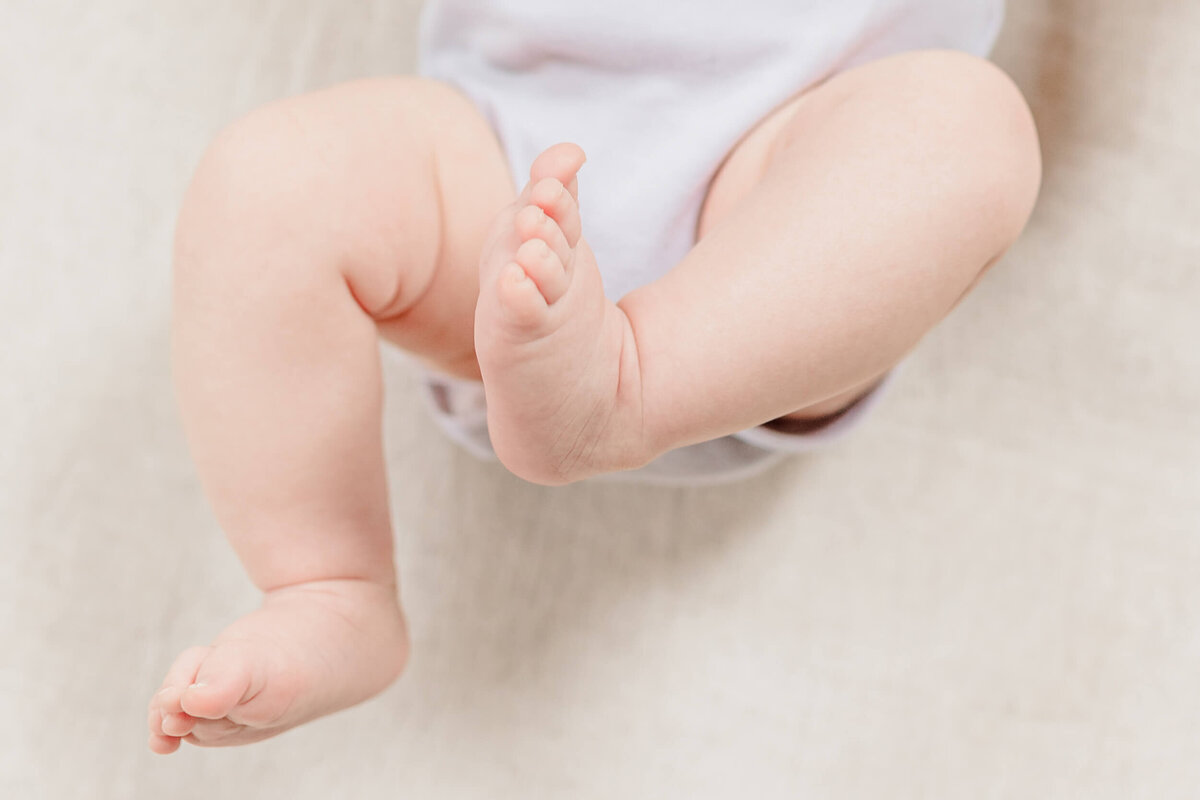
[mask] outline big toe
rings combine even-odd
[[[196,674],[195,681],[184,689],[181,699],[182,709],[191,716],[204,719],[219,719],[228,715],[250,692],[254,676],[250,663],[241,653],[234,649],[225,647],[215,647],[201,664]]]
[[[579,145],[569,142],[564,142],[553,145],[542,152],[533,162],[530,172],[530,186],[534,185],[546,178],[554,178],[566,187],[573,197],[578,198],[576,175],[586,160],[586,155]]]

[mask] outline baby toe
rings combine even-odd
[[[528,276],[536,285],[547,303],[554,303],[566,292],[568,279],[562,263],[552,249],[543,240],[534,238],[525,242],[517,249],[516,260]]]
[[[528,205],[518,213],[515,220],[517,234],[523,242],[536,238],[545,242],[554,252],[565,267],[569,267],[572,255],[572,249],[557,222],[536,205]]]
[[[161,718],[165,714],[182,712],[181,697],[184,688],[172,685],[159,690],[152,698],[150,704],[150,712],[152,717],[156,715]]]
[[[563,184],[555,178],[546,178],[536,184],[531,193],[531,203],[539,207],[557,223],[570,247],[575,247],[581,235],[581,220],[575,199]]]
[[[151,709],[157,709],[162,712],[179,712],[183,710],[180,702],[183,690],[194,681],[199,666],[210,652],[211,647],[197,646],[184,650],[175,660],[169,669],[160,689],[152,698],[150,702]]]
[[[160,755],[165,755],[173,753],[178,750],[181,744],[180,739],[159,734],[151,733],[148,740],[149,749],[153,752]]]
[[[156,705],[152,704],[148,711],[147,722],[148,729],[151,734],[160,736],[164,735],[162,726],[164,715]]]
[[[193,717],[210,720],[224,718],[250,692],[253,676],[251,668],[245,657],[236,649],[217,647],[212,650],[200,665],[193,682],[182,691],[181,702],[182,710]]]
[[[544,297],[535,284],[520,265],[511,261],[503,270],[499,276],[496,289],[500,304],[509,322],[519,328],[526,329],[536,328],[545,318],[547,305]]]
[[[196,723],[196,719],[184,713],[168,713],[162,715],[161,722],[161,730],[164,735],[171,737],[181,737],[185,736],[192,731]]]

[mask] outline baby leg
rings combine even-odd
[[[381,436],[382,388],[376,336],[384,335],[448,372],[477,376],[472,340],[478,254],[489,219],[514,195],[504,158],[487,124],[464,98],[444,85],[412,78],[360,82],[273,104],[223,131],[202,161],[186,197],[179,221],[175,262],[173,359],[183,422],[199,472],[219,521],[256,585],[265,592],[264,606],[230,626],[211,646],[187,650],[176,662],[150,708],[151,748],[171,753],[183,738],[200,745],[237,744],[260,739],[382,691],[404,667],[408,639],[397,596]]]
[[[1033,120],[1018,90],[1001,71],[986,61],[954,51],[928,51],[897,55],[850,70],[803,94],[750,133],[731,155],[710,189],[695,248],[670,274],[622,299],[638,338],[647,417],[662,447],[694,442],[786,415],[803,418],[832,413],[852,402],[900,360],[950,310],[1019,235],[1034,205],[1040,179],[1040,158]]]
[[[670,273],[613,304],[603,299],[594,257],[581,236],[573,174],[584,158],[577,148],[560,144],[542,153],[519,199],[498,217],[481,264],[481,292],[476,323],[477,354],[487,389],[491,437],[502,462],[529,480],[558,484],[600,472],[635,467],[672,448],[724,435],[797,412],[801,418],[830,414],[852,402],[893,366],[945,315],[1016,238],[1031,211],[1040,181],[1040,159],[1033,121],[1020,93],[995,66],[962,53],[931,51],[899,55],[849,70],[806,92],[745,137],[710,188],[696,246]]]

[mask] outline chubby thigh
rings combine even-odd
[[[665,443],[675,446],[701,441],[805,410],[837,411],[894,366],[945,316],[1020,234],[1036,200],[1040,178],[1038,138],[1029,109],[1012,81],[990,62],[956,51],[918,51],[876,60],[839,74],[780,107],[736,146],[709,188],[694,249],[664,277],[627,295],[621,302],[637,334],[644,396],[654,403],[644,412]]]

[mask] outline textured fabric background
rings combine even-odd
[[[430,426],[407,373],[389,370],[388,440],[399,562],[416,648],[408,674],[380,699],[260,745],[155,758],[145,749],[144,704],[175,654],[255,605],[256,595],[210,517],[183,445],[171,395],[166,340],[169,243],[176,205],[195,159],[218,126],[266,100],[353,77],[410,70],[416,3],[399,0],[117,0],[89,4],[6,0],[0,10],[0,755],[0,796],[8,798],[396,797],[429,798],[1193,798],[1200,783],[1200,157],[1200,4],[1184,0],[1015,0],[996,57],[1028,92],[1044,136],[1046,179],[1041,203],[1024,239],[923,347],[873,421],[835,453],[797,460],[754,482],[721,489],[671,490],[598,485],[538,489],[460,453]]]

